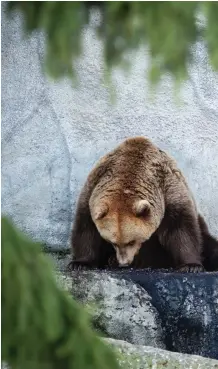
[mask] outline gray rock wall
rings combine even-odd
[[[175,157],[186,176],[202,212],[205,216],[214,235],[218,235],[218,78],[211,70],[203,44],[196,45],[195,54],[196,65],[190,70],[189,80],[182,88],[180,105],[176,104],[170,79],[164,78],[155,100],[150,102],[148,95],[148,85],[146,81],[146,72],[148,65],[148,53],[143,49],[130,55],[134,65],[128,79],[122,71],[115,70],[113,78],[117,95],[117,105],[111,105],[109,91],[102,83],[103,71],[102,45],[96,38],[94,30],[95,18],[92,27],[84,31],[84,56],[79,60],[77,69],[80,83],[78,89],[72,88],[69,81],[51,82],[42,74],[43,37],[37,33],[32,38],[23,40],[21,30],[21,19],[16,14],[11,22],[2,14],[2,212],[9,215],[25,231],[37,240],[41,240],[53,248],[66,248],[69,244],[69,235],[78,193],[90,169],[98,158],[127,137],[137,135],[144,135],[149,137],[157,144]]]

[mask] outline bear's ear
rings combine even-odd
[[[107,214],[109,210],[109,208],[107,204],[104,203],[97,205],[93,213],[94,220],[99,220],[105,217]]]
[[[138,216],[145,216],[149,215],[150,211],[150,203],[146,200],[139,200],[135,202],[134,207],[134,211],[137,217]]]

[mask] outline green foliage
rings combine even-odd
[[[160,1],[154,2],[148,1],[144,2],[134,1],[77,2],[55,1],[34,1],[16,2],[8,1],[8,10],[19,9],[23,13],[25,21],[25,30],[29,33],[35,30],[44,30],[46,35],[46,55],[45,64],[47,73],[54,78],[60,78],[66,76],[74,76],[76,59],[81,53],[81,39],[83,27],[88,24],[90,16],[90,8],[95,7],[100,10],[102,20],[97,28],[98,33],[104,44],[105,65],[110,73],[112,67],[117,66],[124,67],[128,65],[126,55],[128,51],[133,50],[147,44],[151,57],[150,78],[153,83],[158,82],[163,74],[168,73],[178,81],[183,80],[187,75],[188,64],[192,62],[192,47],[197,40],[204,38],[208,47],[211,64],[217,71],[218,67],[218,48],[217,44],[218,34],[218,2],[200,2]],[[199,12],[205,16],[206,26],[202,31],[196,24],[196,16]]]
[[[100,340],[91,328],[88,316],[84,309],[56,284],[55,277],[52,267],[47,257],[43,254],[39,245],[32,242],[18,230],[6,218],[2,218],[2,360],[7,362],[12,369],[56,369],[114,369],[118,368],[118,363],[112,350]]]

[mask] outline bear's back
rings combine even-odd
[[[125,192],[129,197],[134,196],[141,198],[150,196],[156,192],[163,184],[165,174],[166,174],[166,167],[168,164],[172,166],[170,157],[167,165],[167,154],[164,155],[152,142],[145,138],[141,137],[134,137],[136,138],[127,139],[112,151],[99,160],[89,177],[93,181],[94,177],[96,184],[94,191],[95,191],[95,196],[111,196],[111,194],[119,196]]]

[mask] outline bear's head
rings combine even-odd
[[[116,252],[116,256],[120,267],[128,266],[133,262],[134,258],[140,250],[142,243],[149,239],[156,230],[160,223],[160,215],[155,212],[148,200],[144,199],[130,199],[127,201],[108,201],[108,199],[92,203],[90,209],[92,218],[102,238],[112,244]]]

